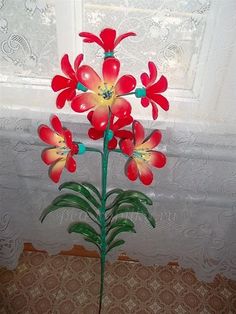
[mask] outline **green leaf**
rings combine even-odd
[[[133,226],[126,225],[126,226],[117,227],[112,233],[108,239],[107,242],[108,245],[110,245],[110,244],[119,233],[126,232],[131,232],[136,233],[136,232]]]
[[[69,194],[64,194],[59,196],[55,199],[53,200],[52,205],[54,205],[64,207],[73,207],[78,208],[86,212],[88,212],[92,214],[93,216],[97,218],[98,216],[96,212],[87,201],[83,198],[77,195],[67,193]]]
[[[107,199],[113,194],[121,194],[119,193],[123,192],[123,190],[118,188],[114,189],[113,189],[106,194],[106,199]]]
[[[136,200],[131,204],[122,204],[117,206],[113,208],[112,213],[112,218],[119,214],[121,214],[131,212],[135,212],[143,214],[148,220],[154,229],[156,224],[154,217],[150,214],[148,210],[141,202]]]
[[[148,205],[152,205],[153,203],[151,199],[146,195],[143,193],[139,191],[133,190],[126,190],[128,191],[124,191],[118,195],[114,201],[126,200],[124,199],[129,198],[134,198],[139,200],[139,201]]]
[[[111,224],[109,228],[108,232],[112,229],[116,228],[117,227],[125,226],[129,226],[134,228],[134,223],[129,219],[121,218],[119,218]]]
[[[116,247],[124,244],[126,242],[123,240],[117,240],[113,242],[108,246],[108,248],[106,252],[107,253],[111,250]]]
[[[96,243],[97,242],[89,238],[85,238],[84,236],[84,240],[91,243],[95,244],[99,250],[100,252],[101,250],[101,249],[100,245]]]
[[[89,189],[94,193],[95,193],[100,200],[102,200],[101,194],[100,193],[96,187],[90,183],[86,182],[82,182],[82,183],[85,187]]]
[[[76,222],[78,223],[73,223],[73,224],[69,226],[68,231],[69,233],[73,233],[71,232],[82,234],[85,238],[86,239],[90,240],[90,242],[95,243],[98,245],[100,245],[101,241],[99,234],[97,233],[95,229],[88,224],[83,222]]]
[[[100,208],[101,206],[101,204],[97,202],[97,200],[95,198],[86,187],[83,186],[85,185],[75,182],[65,182],[59,186],[59,190],[66,188],[72,190],[81,194],[90,202],[97,208]]]

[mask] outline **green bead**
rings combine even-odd
[[[135,92],[135,96],[138,98],[141,98],[146,96],[146,89],[144,88],[136,88]]]
[[[112,139],[114,135],[113,131],[109,129],[108,131],[107,129],[107,136],[108,140],[111,140]]]
[[[113,51],[109,51],[104,53],[104,58],[113,57],[114,56],[114,52]]]
[[[79,143],[78,146],[78,154],[81,155],[85,153],[86,152],[86,148],[84,144],[83,143]]]
[[[84,85],[79,82],[78,81],[77,88],[77,89],[82,91],[85,92],[88,90]]]

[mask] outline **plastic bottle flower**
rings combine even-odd
[[[83,55],[81,54],[76,57],[74,64],[74,70],[72,67],[70,63],[69,58],[67,54],[66,54],[62,57],[61,62],[61,68],[66,77],[60,76],[62,75],[57,75],[52,79],[51,86],[54,92],[56,92],[60,90],[62,90],[57,97],[56,102],[56,106],[60,109],[64,107],[66,100],[71,101],[76,95],[76,89],[84,91],[88,90],[78,81],[77,76],[77,72],[83,59]]]
[[[157,78],[157,69],[154,63],[149,61],[148,65],[149,69],[149,75],[145,72],[141,74],[140,79],[141,77],[142,84],[145,86],[142,88],[138,88],[135,90],[135,94],[137,98],[141,98],[141,103],[143,107],[147,107],[151,102],[152,108],[152,116],[154,120],[156,120],[158,116],[158,109],[156,104],[158,104],[163,110],[168,111],[169,107],[169,103],[167,99],[162,95],[160,94],[167,90],[168,84],[166,77],[162,75],[159,80],[155,82]]]
[[[104,130],[108,123],[109,111],[118,118],[123,118],[130,115],[131,111],[131,106],[129,102],[119,95],[128,93],[134,89],[136,85],[136,81],[134,77],[130,75],[124,75],[117,80],[120,68],[120,62],[115,58],[108,58],[104,60],[102,69],[103,79],[101,79],[97,73],[90,66],[86,65],[81,66],[78,71],[77,76],[79,80],[84,86],[90,90],[75,97],[72,101],[71,106],[74,111],[79,112],[84,112],[93,108],[94,110],[91,121],[92,126],[99,130]]]
[[[131,116],[127,116],[123,118],[118,118],[114,123],[114,115],[112,115],[111,114],[109,131],[111,135],[111,138],[108,143],[108,148],[111,150],[116,148],[117,144],[117,138],[121,139],[125,139],[127,138],[132,139],[133,135],[131,131],[122,129],[124,127],[129,125],[133,122],[133,118]],[[104,131],[95,129],[96,128],[91,128],[88,130],[88,134],[91,139],[96,140],[103,138],[104,134]],[[94,111],[90,111],[88,115],[88,120],[91,122]]]
[[[50,121],[52,126],[53,130],[46,125],[40,125],[38,129],[38,133],[41,140],[50,145],[53,145],[53,147],[43,150],[42,155],[42,159],[47,165],[51,165],[49,169],[49,176],[56,184],[59,180],[64,167],[70,172],[74,172],[76,169],[76,162],[72,156],[78,153],[78,145],[72,141],[72,136],[71,132],[67,129],[62,127],[61,121],[59,119],[56,115],[53,115]]]
[[[121,35],[116,38],[116,30],[109,28],[104,28],[100,33],[100,38],[97,36],[89,32],[82,32],[78,35],[85,38],[82,40],[87,43],[96,43],[101,47],[104,49],[105,54],[105,58],[108,57],[113,57],[114,55],[114,50],[117,45],[124,39],[127,37],[131,36],[135,36],[137,35],[133,32],[129,32]]]
[[[139,176],[139,178],[143,184],[148,185],[152,183],[153,179],[153,174],[150,168],[150,165],[161,169],[166,163],[166,158],[164,154],[160,152],[152,150],[160,143],[162,136],[160,130],[155,130],[144,140],[144,129],[140,122],[134,120],[133,125],[133,132],[134,138],[133,140],[127,139],[120,141],[120,147],[123,153],[129,156],[127,163],[126,161],[125,172],[126,176],[132,181],[135,181]]]

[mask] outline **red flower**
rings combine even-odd
[[[71,101],[76,95],[76,89],[83,90],[81,91],[86,91],[87,89],[83,87],[83,85],[79,83],[79,81],[77,78],[76,74],[83,59],[83,55],[81,54],[76,57],[74,64],[74,70],[72,67],[70,63],[68,55],[67,54],[62,57],[61,62],[61,68],[66,77],[60,76],[62,75],[57,75],[52,79],[51,86],[54,92],[56,92],[60,90],[64,90],[57,96],[56,104],[59,109],[63,108],[65,104],[66,100]]]
[[[155,83],[157,76],[157,69],[154,63],[149,61],[148,65],[149,69],[149,75],[146,73],[142,73],[140,77],[143,85],[146,87],[144,88],[136,88],[135,93],[136,97],[141,98],[141,103],[143,107],[147,107],[151,102],[152,108],[152,115],[154,120],[156,120],[158,116],[158,109],[156,104],[158,104],[163,110],[168,111],[169,107],[169,103],[167,99],[163,96],[162,97],[161,93],[165,92],[168,86],[168,83],[166,77],[162,75],[159,80]]]
[[[115,149],[117,145],[117,141],[116,137],[117,137],[121,139],[125,139],[127,138],[132,139],[133,135],[131,131],[127,130],[119,130],[122,128],[131,124],[133,120],[132,116],[127,116],[123,118],[118,118],[115,123],[114,120],[114,115],[111,116],[109,131],[110,130],[112,131],[111,134],[112,137],[108,143],[108,147],[110,150]],[[102,130],[98,130],[94,128],[89,128],[88,133],[89,137],[94,140],[98,140],[104,136],[104,131]],[[88,118],[90,122],[91,122],[94,111],[90,111],[88,115]]]
[[[79,36],[84,37],[83,41],[89,43],[96,43],[104,49],[105,53],[105,57],[113,57],[115,47],[124,39],[127,37],[137,35],[133,32],[129,32],[121,35],[116,38],[116,30],[109,28],[104,28],[100,33],[100,38],[97,36],[91,33],[87,32],[83,32],[79,33]]]
[[[103,80],[98,75],[90,66],[86,65],[81,66],[78,71],[77,76],[80,82],[91,91],[76,96],[72,101],[71,106],[74,111],[79,112],[84,112],[92,108],[95,108],[94,112],[92,116],[91,123],[96,129],[103,130],[106,128],[108,121],[109,110],[111,110],[112,114],[119,118],[123,118],[130,115],[131,111],[131,106],[129,102],[118,95],[128,93],[134,89],[136,85],[136,81],[134,77],[130,75],[124,75],[117,80],[120,68],[120,61],[114,58],[108,58],[104,60],[102,69],[103,75]]]
[[[58,117],[54,115],[51,119],[51,124],[54,130],[45,125],[40,125],[38,129],[38,133],[41,140],[48,144],[53,145],[53,147],[46,149],[42,152],[42,159],[47,165],[51,165],[49,169],[49,175],[52,180],[56,183],[59,181],[63,168],[66,167],[68,171],[73,172],[76,170],[76,162],[72,156],[78,153],[78,146],[72,140],[72,136],[71,132],[67,129],[62,127],[62,125]]]
[[[162,168],[166,163],[166,158],[164,154],[160,152],[152,150],[161,142],[161,133],[159,130],[155,130],[150,134],[151,135],[144,140],[144,129],[140,122],[134,120],[133,125],[133,133],[134,137],[133,141],[129,139],[122,140],[120,143],[120,147],[123,153],[130,156],[126,164],[125,169],[125,174],[130,180],[135,181],[139,176],[139,178],[143,184],[148,185],[152,183],[153,179],[153,174],[149,167],[151,165],[158,168]]]

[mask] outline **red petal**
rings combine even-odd
[[[147,73],[146,74],[145,72],[141,74],[140,78],[142,83],[145,87],[149,84],[150,80],[150,79]]]
[[[123,93],[128,93],[134,89],[136,85],[136,79],[131,75],[125,75],[121,77],[116,84],[115,89],[116,95],[125,94]]]
[[[103,67],[102,71],[103,73],[103,77],[104,81],[108,83],[113,84],[115,83],[119,74],[120,67],[120,63],[118,59],[112,58],[106,58],[103,63]]]
[[[160,143],[162,136],[161,132],[158,130],[154,130],[145,140],[145,141],[141,144],[137,146],[136,144],[136,149],[146,149],[150,150],[154,148]]]
[[[92,118],[92,116],[94,112],[93,110],[91,111],[87,114],[87,118],[91,124]]]
[[[60,179],[61,174],[66,162],[66,160],[67,159],[63,158],[59,160],[54,163],[49,169],[49,175],[52,180],[53,180],[56,184]]]
[[[41,125],[40,127],[39,125],[38,132],[39,136],[41,139],[43,141],[48,144],[55,146],[57,146],[59,145],[59,141],[64,138],[62,138],[59,136],[47,126],[45,125]]]
[[[66,54],[62,57],[61,62],[61,68],[64,74],[72,79],[76,78],[75,77],[75,72],[70,63],[69,59],[68,54]]]
[[[139,175],[139,177],[141,181],[144,185],[150,185],[152,183],[153,179],[153,174],[151,170],[146,163],[147,162],[141,161],[137,163]]]
[[[169,107],[169,103],[167,99],[163,96],[159,94],[152,94],[152,96],[150,98],[154,101],[159,105],[161,106],[163,110],[168,111]]]
[[[53,148],[49,149],[44,149],[42,152],[41,157],[45,164],[46,163],[48,165],[53,163],[54,162],[59,159],[61,159],[61,155],[57,154],[60,152],[60,149],[56,148]]]
[[[111,107],[111,110],[113,114],[119,118],[124,118],[125,116],[129,116],[131,112],[131,106],[129,102],[123,98],[119,97],[121,98],[116,98],[115,101]]]
[[[129,139],[124,139],[126,140],[121,140],[120,143],[120,148],[124,154],[129,155],[127,156],[132,156],[134,151],[134,146],[133,142]]]
[[[83,59],[83,54],[79,54],[76,58],[74,62],[74,67],[75,71],[77,71]]]
[[[103,47],[103,44],[99,37],[98,37],[95,35],[91,33],[87,32],[83,32],[79,33],[80,38],[81,37],[86,37],[82,40],[85,42],[91,42],[89,43],[95,42],[102,47]]]
[[[133,139],[133,133],[131,131],[125,130],[118,130],[115,132],[115,136],[120,138],[123,139]]]
[[[154,120],[156,120],[158,116],[158,109],[156,105],[153,101],[151,101],[152,109],[152,116]]]
[[[142,97],[141,99],[141,103],[143,107],[147,107],[149,104],[149,99],[146,97]]]
[[[50,122],[53,128],[57,133],[61,134],[63,130],[63,128],[61,122],[57,116],[55,115],[53,115],[52,117],[51,115]]]
[[[103,43],[103,47],[105,51],[113,51],[114,49],[114,43],[116,36],[116,31],[114,29],[106,28],[100,32],[100,38],[102,39]]]
[[[56,75],[52,80],[51,84],[51,88],[52,88],[54,92],[56,92],[62,89],[64,89],[70,86],[71,82],[71,80],[62,76],[58,75]]]
[[[91,90],[96,91],[97,91],[98,87],[101,83],[101,79],[98,75],[91,67],[87,65],[83,65],[78,69],[77,76],[78,80],[86,87]]]
[[[72,157],[70,153],[69,153],[66,160],[65,166],[69,172],[75,172],[76,168],[76,162],[73,157]]]
[[[71,108],[76,112],[83,112],[88,110],[91,108],[92,108],[97,105],[97,98],[95,94],[93,93],[88,92],[79,95],[74,98],[71,103]]]
[[[152,151],[151,154],[151,156],[149,160],[149,164],[150,164],[155,167],[160,168],[164,167],[166,163],[166,157],[163,153],[156,151]]]
[[[72,148],[72,143],[73,145],[72,138],[72,134],[70,130],[66,129],[64,132],[64,135],[65,143],[68,148]]]
[[[56,101],[56,105],[58,109],[60,109],[64,107],[66,100],[70,100],[74,98],[73,97],[77,94],[76,93],[73,89],[69,88],[66,89],[60,93],[59,94],[57,97]]]
[[[157,70],[156,66],[153,62],[149,61],[151,62],[148,62],[149,71],[150,75],[150,80],[149,84],[151,84],[156,80],[157,76]]]
[[[132,181],[135,181],[137,179],[138,175],[138,170],[137,165],[134,159],[133,158],[129,158],[127,162],[126,161],[125,169],[125,173],[128,178]]]
[[[128,115],[128,116],[123,117],[125,118],[121,118],[117,119],[117,120],[113,125],[112,130],[115,131],[124,127],[125,126],[126,126],[130,125],[133,121],[133,120],[132,116]]]
[[[93,125],[95,129],[101,130],[105,130],[106,127],[108,123],[108,119],[109,109],[107,106],[100,106],[96,108],[95,109],[92,118],[92,125]]]
[[[145,134],[144,129],[141,123],[137,121],[134,121],[133,124],[133,131],[135,142],[135,147],[136,147],[143,143]]]
[[[152,86],[148,87],[147,92],[148,93],[161,93],[165,92],[168,87],[168,82],[165,76],[161,76],[159,80],[154,84]]]
[[[88,134],[91,139],[96,140],[102,138],[104,134],[104,131],[98,130],[94,128],[90,128],[88,131]]]
[[[108,143],[108,147],[110,150],[115,149],[117,145],[117,141],[115,137],[113,137]]]
[[[130,36],[135,36],[137,35],[133,32],[130,32],[123,34],[117,37],[117,38],[114,43],[114,47],[115,47],[124,39]]]

